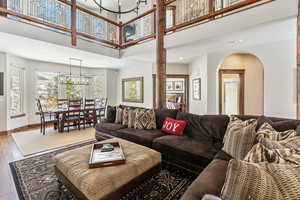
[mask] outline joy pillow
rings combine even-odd
[[[166,118],[165,118],[162,129],[160,129],[164,132],[175,135],[180,136],[184,135],[183,134],[183,132],[187,124],[186,122],[181,120],[176,120],[168,117]]]

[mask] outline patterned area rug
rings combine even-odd
[[[81,144],[40,155],[35,156],[18,161],[12,162],[10,164],[11,169],[20,200],[77,200],[65,187],[62,193],[58,189],[58,184],[54,169],[54,164],[52,157],[57,154],[69,150],[93,143],[88,141],[87,143]],[[196,175],[186,170],[164,163],[161,171],[134,189],[122,198],[122,200],[178,200],[180,198],[187,188],[196,177]]]

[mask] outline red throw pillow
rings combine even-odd
[[[184,135],[183,134],[183,132],[187,124],[185,121],[172,119],[173,118],[166,117],[164,121],[163,126],[161,130],[164,132],[175,135],[180,136]]]

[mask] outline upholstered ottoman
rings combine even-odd
[[[126,160],[126,164],[90,169],[88,165],[92,145],[87,146],[59,154],[54,157],[55,163],[55,169],[59,182],[66,186],[79,200],[83,199],[94,200],[100,200],[104,199],[107,200],[120,199],[123,195],[127,193],[136,186],[160,170],[161,154],[151,149],[125,140],[115,138],[101,142],[118,142],[121,144]]]

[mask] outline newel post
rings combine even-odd
[[[156,0],[156,75],[156,104],[156,108],[165,108],[166,102],[166,50],[164,46],[165,27],[166,17],[166,10],[165,1],[163,0]]]

